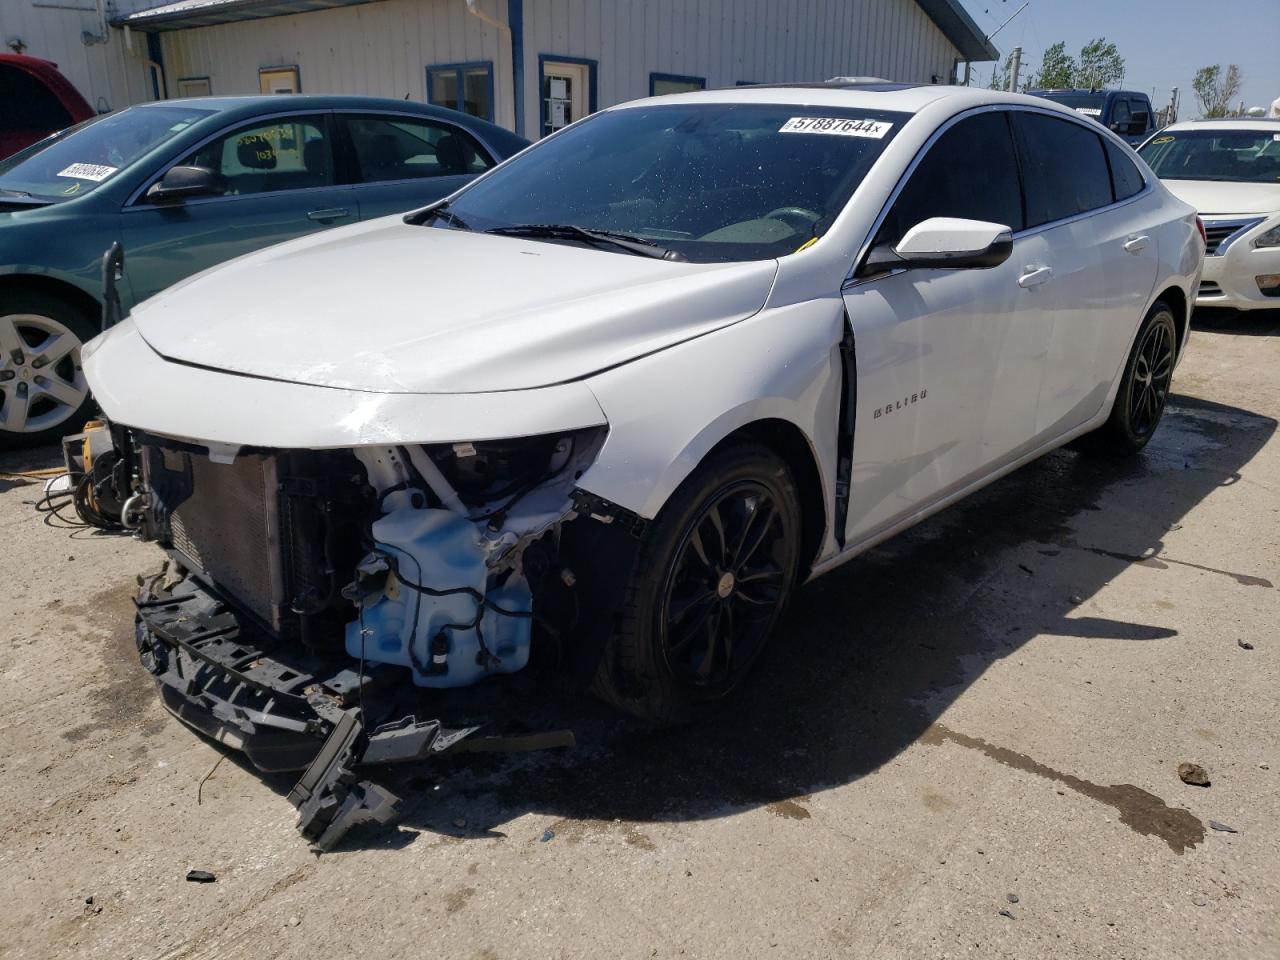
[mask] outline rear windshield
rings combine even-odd
[[[1161,179],[1273,183],[1280,182],[1280,125],[1275,131],[1245,130],[1221,130],[1181,131],[1159,134],[1142,146],[1138,152]]]
[[[645,106],[608,111],[590,117],[534,147],[464,190],[448,207],[460,222],[475,231],[550,223],[623,233],[672,249],[692,261],[764,260],[793,252],[825,233],[886,145],[909,118],[908,114],[816,106],[694,103]]]
[[[1043,93],[1038,95],[1075,110],[1079,113],[1096,119],[1101,118],[1105,105],[1106,99],[1104,95],[1091,93]]]
[[[214,112],[186,107],[158,107],[148,106],[94,118],[62,136],[42,141],[0,163],[0,198],[4,193],[49,201],[65,200],[91,191],[151,149],[175,136],[195,122]]]

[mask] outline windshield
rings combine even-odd
[[[500,230],[532,225],[567,225],[594,231],[609,231],[645,241],[699,262],[765,259],[791,253],[825,233],[882,150],[910,115],[832,107],[699,103],[628,108],[597,114],[539,145],[464,190],[432,224],[477,230]],[[552,242],[574,242],[572,236],[556,235]]]
[[[63,200],[89,192],[154,147],[175,136],[195,122],[214,111],[185,107],[148,107],[93,118],[67,134],[44,140],[0,163],[0,191],[51,201]]]
[[[1280,182],[1280,126],[1274,132],[1267,130],[1224,130],[1180,131],[1158,135],[1142,146],[1138,152],[1157,175],[1164,179],[1272,183]]]
[[[1079,113],[1095,118],[1101,118],[1105,104],[1105,96],[1101,94],[1085,93],[1042,93],[1038,96],[1048,99],[1075,110]]]

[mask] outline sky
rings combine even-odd
[[[1146,91],[1157,109],[1168,104],[1172,87],[1181,88],[1179,118],[1190,120],[1201,113],[1190,84],[1200,66],[1236,63],[1244,77],[1240,97],[1247,106],[1268,106],[1280,96],[1280,0],[1030,0],[1030,5],[991,39],[1003,58],[1016,46],[1022,46],[1023,73],[1037,70],[1044,49],[1061,39],[1074,57],[1087,42],[1100,36],[1114,42],[1127,65],[1123,88]],[[988,36],[1019,8],[1025,0],[960,0],[978,25]],[[974,84],[989,84],[992,64],[974,64]]]

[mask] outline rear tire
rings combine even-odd
[[[1173,311],[1162,301],[1157,301],[1152,307],[1137,336],[1125,367],[1110,416],[1100,428],[1080,438],[1074,445],[1077,449],[1115,456],[1128,456],[1141,451],[1151,439],[1162,417],[1168,397],[1177,351],[1177,332]]]
[[[645,532],[617,629],[593,682],[596,694],[618,708],[656,725],[667,726],[692,720],[735,691],[759,657],[798,576],[801,517],[796,486],[785,463],[773,451],[744,442],[713,453],[684,481]]]
[[[0,294],[0,449],[33,446],[57,441],[66,434],[78,432],[89,418],[93,406],[80,364],[80,348],[98,332],[96,323],[79,308],[58,297],[32,290]]]

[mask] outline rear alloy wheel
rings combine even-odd
[[[55,299],[36,295],[25,295],[0,301],[0,446],[30,446],[59,439],[62,435],[78,430],[86,420],[90,406],[88,386],[80,365],[80,353],[87,325],[79,312]]]
[[[1162,417],[1170,390],[1173,371],[1177,356],[1177,336],[1173,313],[1164,302],[1156,302],[1136,338],[1108,421],[1093,433],[1081,438],[1075,446],[1117,455],[1127,455],[1140,451],[1152,437]]]
[[[646,720],[665,725],[688,720],[735,689],[757,661],[795,583],[799,566],[800,512],[795,485],[784,463],[766,448],[744,444],[727,448],[711,456],[682,484],[646,532],[622,619],[597,677],[596,691],[615,705]]]

